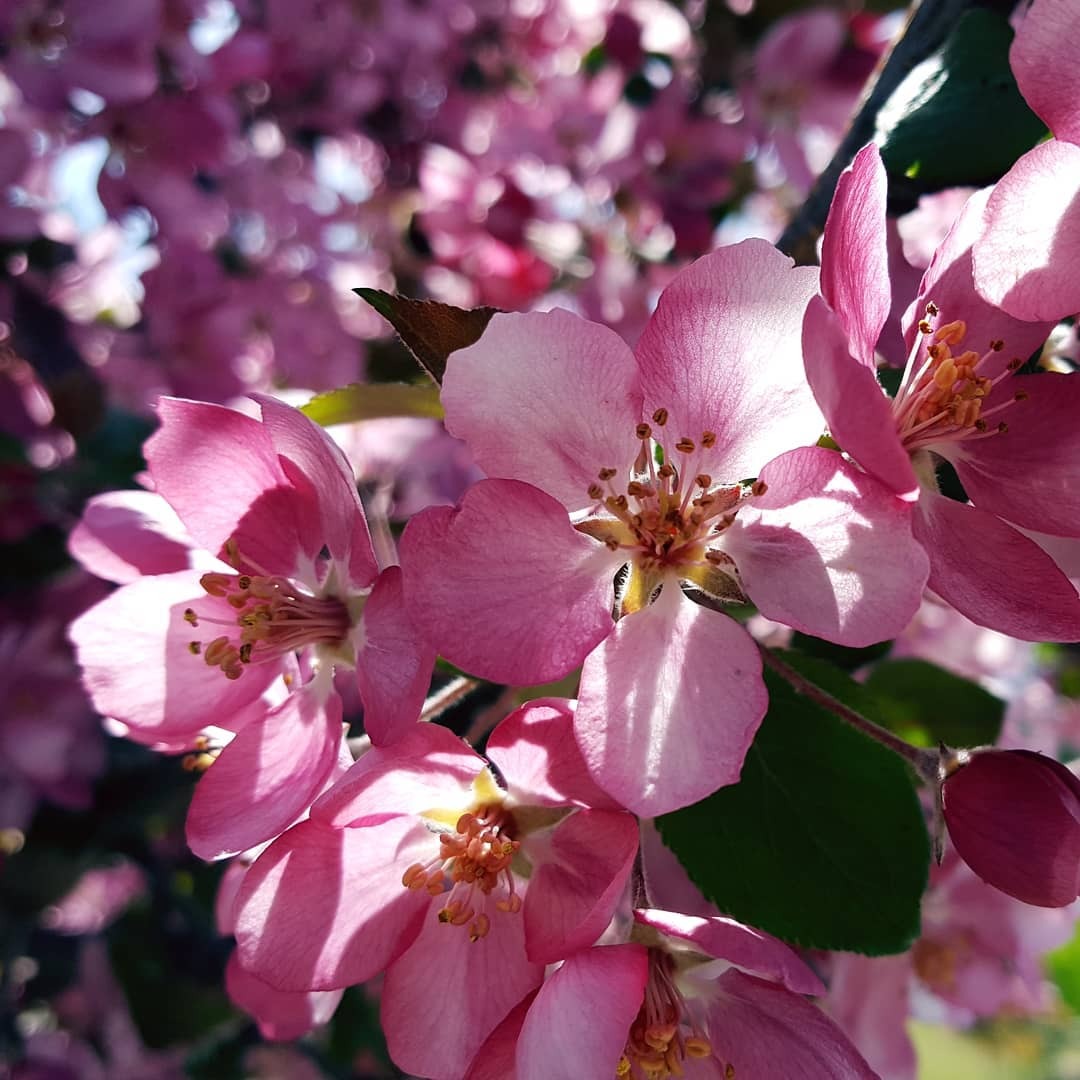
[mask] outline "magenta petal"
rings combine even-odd
[[[846,453],[898,495],[910,496],[919,486],[909,458],[898,437],[890,401],[884,393],[873,369],[856,362],[838,317],[820,297],[813,297],[808,307],[803,328],[803,345],[806,375],[834,439]]]
[[[783,984],[787,989],[800,994],[817,995],[825,992],[825,986],[818,977],[798,956],[792,948],[771,936],[723,916],[701,917],[654,909],[637,909],[634,913],[635,920],[671,936],[691,942],[697,950],[708,956],[727,961],[754,974],[763,975]]]
[[[815,447],[795,450],[769,463],[759,474],[768,491],[740,512],[723,541],[725,550],[735,559],[746,591],[764,615],[796,629],[846,646],[860,647],[895,636],[905,627],[919,605],[927,573],[927,557],[911,534],[911,507],[833,451]]]
[[[467,927],[440,923],[435,902],[412,947],[390,966],[383,985],[381,1017],[390,1055],[399,1068],[431,1080],[456,1080],[465,1075],[482,1044],[517,1004],[543,981],[543,968],[525,960],[523,920],[519,914],[500,913],[489,904],[490,930],[484,938],[471,942]]]
[[[1076,30],[1076,8],[1071,0],[1034,0],[1020,24],[1010,50],[1010,63],[1020,90],[1027,102],[1058,138],[1080,145],[1080,110],[1076,106],[1080,99],[1080,76],[1075,63],[1075,55],[1071,48]]]
[[[628,813],[604,810],[581,810],[562,821],[548,837],[527,838],[524,846],[534,868],[523,910],[524,914],[527,956],[536,963],[552,963],[594,943],[607,927],[624,892],[638,846],[638,822]]]
[[[641,446],[634,433],[642,414],[636,367],[630,348],[614,331],[557,308],[549,313],[496,314],[477,343],[450,356],[441,394],[449,432],[467,442],[478,465],[490,477],[522,480],[541,488],[573,510],[593,505],[587,491],[601,469],[610,467],[625,472]]]
[[[545,982],[528,1014],[519,1039],[517,1061],[517,1080],[577,1080],[613,1077],[632,1024],[642,1004],[648,969],[647,949],[639,945],[631,944],[591,948],[574,954]]]
[[[496,1028],[482,1046],[464,1080],[517,1080],[516,1067],[517,1046],[522,1026],[536,995],[531,993],[521,1001]]]
[[[364,729],[375,745],[383,745],[401,736],[417,722],[430,683],[436,652],[421,638],[406,612],[401,567],[389,567],[380,574],[364,608],[362,626],[362,638],[357,657],[357,675],[360,695],[364,706]]]
[[[913,521],[914,534],[931,558],[929,587],[973,622],[1026,641],[1080,641],[1080,599],[1074,586],[1042,548],[990,512],[925,491],[921,495]]]
[[[986,409],[1021,392],[1027,396],[999,415],[1008,425],[1007,432],[981,439],[934,447],[952,462],[970,499],[976,505],[1024,528],[1062,536],[1080,537],[1080,393],[1080,383],[1064,375],[1048,374],[1010,377],[986,402]]]
[[[568,675],[611,630],[612,579],[619,562],[603,545],[573,529],[562,504],[538,489],[517,481],[483,480],[467,490],[459,508],[429,508],[410,520],[400,543],[406,593],[412,617],[441,655],[470,673],[497,682],[518,685],[545,683]]]
[[[880,1080],[836,1024],[826,1014],[804,998],[778,985],[731,969],[717,980],[718,995],[710,1010],[709,1033],[716,1057],[733,1065],[735,1078],[749,1077],[755,1080],[789,1080],[793,1077],[804,1077],[816,1080]]]
[[[342,702],[334,692],[326,700],[311,684],[294,693],[259,722],[247,725],[225,749],[199,782],[188,813],[186,829],[188,845],[198,857],[208,860],[239,854],[280,834],[309,808],[334,766],[342,738]]]
[[[695,802],[720,787],[738,781],[743,760],[768,705],[758,652],[750,636],[733,619],[689,601],[670,580],[654,604],[617,622],[614,632],[587,659],[583,669],[575,729],[580,747],[595,780],[625,806],[642,816],[655,816]]]
[[[943,786],[943,807],[949,834],[960,856],[985,882],[1025,903],[1047,907],[1064,907],[1080,896],[1080,781],[1067,767],[1051,758],[1027,750],[973,751],[969,762],[948,777]]]
[[[1080,146],[1052,139],[1022,156],[996,186],[986,208],[986,231],[974,247],[974,282],[982,297],[1017,318],[1033,320],[1054,320],[1080,311],[1080,284],[1073,269],[1080,258]],[[1027,354],[1007,341],[1007,347],[1024,358]]]
[[[561,806],[574,805],[603,809],[618,807],[613,799],[598,787],[589,772],[574,735],[575,702],[564,699],[549,698],[528,702],[501,721],[490,735],[484,753],[499,769],[505,779],[509,795],[520,804],[540,806]]]
[[[290,1041],[298,1038],[330,1019],[342,997],[344,990],[304,992],[279,991],[243,969],[235,951],[230,955],[225,974],[225,986],[230,999],[237,1005],[255,1018],[261,1035],[266,1039],[274,1041]]]
[[[242,965],[277,989],[294,991],[341,988],[367,980],[381,971],[410,945],[432,903],[430,895],[403,887],[400,877],[412,862],[425,861],[438,853],[438,843],[424,827],[410,818],[396,818],[370,828],[338,830],[311,819],[292,827],[261,854],[246,874],[237,900],[235,929]]]
[[[821,294],[843,322],[854,358],[873,372],[875,348],[891,306],[885,221],[887,179],[878,148],[872,142],[863,147],[840,176],[824,230],[821,258]]]
[[[755,475],[765,461],[788,448],[815,442],[822,430],[822,417],[804,378],[800,337],[804,311],[819,282],[816,268],[798,267],[764,240],[753,239],[710,253],[680,272],[664,292],[636,347],[647,415],[662,407],[670,413],[665,431],[674,440],[686,436],[697,442],[706,430],[718,435],[713,449],[701,452],[699,469],[727,482]]]

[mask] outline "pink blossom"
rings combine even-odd
[[[451,355],[443,388],[448,430],[465,441],[488,478],[471,487],[457,509],[430,508],[411,520],[401,541],[407,596],[416,620],[442,654],[466,670],[511,685],[559,679],[585,660],[575,731],[594,777],[625,805],[646,816],[666,812],[734,782],[767,703],[756,646],[739,624],[683,596],[684,586],[711,604],[752,600],[764,614],[810,633],[849,645],[866,644],[899,631],[915,609],[924,580],[925,558],[910,536],[907,507],[835,453],[814,447],[782,452],[816,440],[822,421],[801,373],[798,327],[817,278],[759,240],[707,255],[673,279],[633,353],[617,334],[562,311],[494,317],[479,343]]]
[[[313,805],[310,819],[286,831],[255,861],[239,889],[236,928],[242,966],[281,991],[328,990],[362,982],[385,970],[381,1014],[391,1054],[400,1068],[439,1080],[461,1077],[480,1046],[513,1007],[542,981],[543,966],[595,941],[607,925],[624,890],[637,847],[637,824],[599,791],[588,776],[572,735],[572,706],[559,700],[538,701],[517,710],[493,732],[485,751],[508,785],[501,789],[482,759],[444,728],[420,723],[396,744],[366,752],[343,779]],[[532,864],[527,879],[517,868]]]
[[[834,437],[846,453],[895,491],[916,500],[912,529],[931,559],[929,587],[973,621],[1027,640],[1074,640],[1080,637],[1080,596],[1053,560],[1015,526],[1068,536],[1080,535],[1080,491],[1075,483],[1075,461],[1080,449],[1080,434],[1074,420],[1080,401],[1080,385],[1056,375],[1022,376],[1014,374],[1026,356],[1044,340],[1050,325],[1018,321],[980,300],[972,288],[971,255],[985,193],[973,196],[937,251],[909,312],[906,329],[910,356],[899,391],[890,402],[874,377],[874,347],[891,304],[885,238],[885,175],[877,148],[865,146],[841,179],[826,228],[822,257],[822,297],[810,301],[804,328],[805,370]],[[935,471],[941,459],[953,466],[974,506],[940,495]]]

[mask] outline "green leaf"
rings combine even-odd
[[[875,719],[914,745],[934,746],[941,742],[953,747],[979,746],[995,742],[1001,730],[1005,709],[1005,703],[977,684],[920,659],[905,658],[885,661],[875,667],[865,682],[866,689],[876,695],[882,711]]]
[[[796,693],[786,681],[766,670],[770,709],[745,760],[741,781],[692,806],[657,819],[661,834],[703,893],[725,913],[800,946],[879,955],[904,951],[919,934],[921,898],[928,878],[929,843],[921,807],[905,762],[822,708]],[[856,709],[869,700],[863,689],[825,662],[785,654],[785,660]]]
[[[1004,16],[981,6],[965,12],[939,51],[911,70],[878,113],[876,139],[890,177],[890,196],[898,192],[923,193],[959,185],[983,186],[999,179],[1019,156],[1031,148],[1046,132],[1045,124],[1031,111],[1017,88],[1008,57],[1013,32]]]
[[[1047,972],[1060,991],[1063,1001],[1075,1013],[1080,1014],[1080,924],[1078,924],[1072,940],[1047,955],[1045,960]]]
[[[437,386],[397,383],[356,383],[317,395],[300,408],[310,419],[324,427],[338,424],[384,417],[423,417],[441,419],[444,415]]]
[[[792,647],[802,654],[830,661],[844,671],[853,671],[887,655],[893,645],[893,641],[886,641],[862,648],[844,647],[797,631],[792,638]]]
[[[497,308],[488,307],[465,310],[435,301],[408,298],[369,288],[356,288],[355,292],[388,321],[425,371],[441,386],[448,355],[477,342]]]

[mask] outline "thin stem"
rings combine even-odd
[[[938,750],[927,750],[914,746],[867,718],[812,682],[776,655],[773,651],[758,643],[758,647],[765,665],[782,677],[799,693],[832,712],[849,724],[906,760],[926,783],[938,783],[940,754]]]
[[[419,717],[419,721],[432,721],[480,685],[477,681],[469,677],[459,676],[427,698],[424,704]]]

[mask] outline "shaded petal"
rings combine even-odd
[[[563,821],[547,836],[528,836],[522,846],[534,868],[524,906],[527,956],[536,963],[553,963],[595,943],[607,927],[624,892],[638,848],[638,827],[636,819],[628,813],[604,810],[580,810]]]
[[[506,782],[509,795],[520,804],[550,807],[576,805],[595,808],[616,808],[618,804],[596,784],[589,772],[576,740],[573,721],[576,703],[572,700],[551,698],[528,702],[505,718],[493,731],[485,747],[485,754],[498,768]]]
[[[824,230],[821,257],[821,294],[843,322],[854,358],[873,372],[875,348],[891,306],[891,298],[886,233],[886,214],[887,178],[878,148],[871,142],[861,149],[839,178]]]
[[[435,903],[412,947],[389,968],[383,985],[381,1018],[390,1054],[398,1068],[434,1080],[457,1080],[465,1074],[481,1046],[515,1006],[543,980],[543,968],[525,960],[523,921],[519,915],[500,912],[489,906],[490,930],[480,941],[471,941],[467,927],[440,923]]]
[[[628,944],[591,948],[572,955],[543,985],[524,1023],[518,1043],[517,1066],[518,1080],[580,1080],[584,1077],[613,1077],[633,1022],[642,1004],[648,969],[647,950],[640,945]]]
[[[1010,50],[1010,64],[1020,90],[1027,102],[1058,138],[1080,144],[1080,76],[1075,63],[1075,54],[1072,48],[1076,27],[1076,9],[1072,0],[1034,0],[1020,24]]]
[[[432,902],[428,893],[404,888],[401,876],[412,863],[430,859],[438,852],[438,843],[422,825],[409,818],[396,818],[367,829],[336,829],[311,819],[292,827],[265,850],[247,872],[237,899],[235,931],[242,965],[277,989],[293,991],[340,988],[365,981],[381,971],[412,943]]]
[[[670,412],[666,430],[673,442],[685,435],[698,443],[703,431],[717,434],[715,447],[696,456],[694,472],[703,471],[725,482],[755,476],[763,463],[786,449],[815,442],[823,430],[823,419],[804,378],[800,333],[805,307],[819,285],[817,268],[799,267],[764,240],[751,239],[704,256],[679,273],[664,292],[635,349],[640,369],[647,417],[661,406]]]
[[[1076,589],[1044,550],[993,514],[923,490],[913,520],[914,533],[932,560],[928,586],[972,621],[1025,641],[1080,641],[1080,601]]]
[[[709,1013],[709,1033],[715,1056],[733,1065],[735,1077],[750,1077],[754,1080],[788,1080],[792,1077],[805,1077],[817,1080],[880,1080],[839,1028],[825,1013],[803,998],[777,985],[736,970],[729,970],[717,980],[718,996]]]
[[[954,464],[966,492],[974,504],[1022,527],[1061,536],[1080,537],[1080,381],[1071,381],[1067,375],[1047,374],[1010,377],[986,402],[987,409],[1022,392],[1028,397],[998,416],[1008,423],[1008,432],[977,440],[942,445],[934,449]]]
[[[447,430],[467,443],[477,463],[489,476],[526,481],[549,493],[573,511],[593,504],[586,492],[602,468],[628,469],[640,447],[634,430],[641,417],[636,365],[630,348],[614,331],[560,309],[542,313],[495,314],[478,342],[449,356],[441,396],[446,413]]]
[[[187,816],[186,835],[190,848],[200,858],[212,860],[241,853],[280,834],[310,806],[334,767],[342,737],[342,700],[332,692],[328,698],[311,683],[290,696],[262,720],[247,725],[225,749],[197,785]]]
[[[376,746],[388,743],[404,734],[417,722],[431,679],[436,652],[423,640],[406,611],[401,568],[397,566],[388,568],[380,574],[364,609],[362,621],[362,639],[357,656],[357,675],[360,695],[364,706],[364,729]]]
[[[666,909],[699,916],[705,917],[720,914],[715,905],[706,900],[691,880],[678,858],[664,845],[659,832],[651,821],[642,821],[641,828],[642,869],[648,896],[653,903],[663,904]]]
[[[849,350],[849,343],[838,318],[821,298],[813,297],[808,307],[803,330],[803,342],[806,376],[827,421],[832,436],[845,452],[897,494],[905,497],[917,491],[918,485],[909,457],[898,438],[890,400],[884,393],[873,370],[856,362]]]
[[[290,1041],[298,1038],[330,1019],[342,997],[344,990],[304,992],[293,992],[277,990],[244,969],[235,951],[229,957],[225,974],[225,987],[231,1001],[255,1018],[261,1035],[269,1041]]]
[[[525,997],[496,1028],[482,1046],[464,1080],[517,1080],[516,1067],[517,1046],[522,1025],[535,998],[535,993]]]
[[[240,679],[231,680],[188,649],[192,639],[206,634],[184,622],[183,613],[189,607],[212,611],[217,603],[200,589],[198,572],[186,571],[138,579],[118,589],[71,624],[69,631],[88,691],[98,712],[120,720],[132,727],[131,737],[146,743],[177,736],[192,736],[211,724],[237,730],[243,708],[257,701],[282,668],[272,663],[247,666]]]
[[[670,580],[654,604],[617,622],[614,632],[587,659],[583,669],[575,729],[580,747],[595,780],[627,807],[642,816],[655,816],[689,804],[738,779],[745,755],[768,705],[757,648],[745,630],[728,617],[689,601]]]
[[[459,508],[431,507],[410,520],[400,543],[407,601],[413,618],[441,655],[466,671],[492,681],[518,686],[553,681],[571,672],[610,631],[614,573],[622,559],[571,526],[564,506],[540,490],[518,481],[484,480],[467,490]]]
[[[766,976],[782,984],[790,991],[801,994],[815,995],[825,993],[825,987],[818,976],[802,961],[792,948],[771,936],[723,916],[701,917],[654,909],[637,909],[634,913],[635,920],[669,935],[694,944],[698,950],[708,956],[727,961],[753,973]]]
[[[1080,289],[1074,269],[1080,259],[1080,146],[1052,139],[1022,156],[996,185],[985,211],[986,233],[975,243],[974,282],[982,297],[1019,319],[1053,320],[1080,312]],[[1031,350],[1024,352],[1007,339],[1007,348],[1025,358]]]

